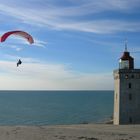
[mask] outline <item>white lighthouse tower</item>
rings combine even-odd
[[[122,124],[140,124],[140,69],[135,69],[134,66],[134,61],[133,57],[131,57],[129,52],[127,50],[127,44],[125,44],[125,50],[119,61],[119,69],[115,70],[114,71],[114,85],[115,83],[114,90],[114,111],[113,122],[115,125]]]

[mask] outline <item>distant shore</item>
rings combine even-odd
[[[122,125],[102,124],[80,124],[78,125],[65,125],[45,126],[0,126],[0,140],[140,140],[140,125]]]

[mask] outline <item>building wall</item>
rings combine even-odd
[[[121,69],[119,70],[115,70],[114,73],[115,86],[114,95],[114,124],[140,124],[140,69],[131,69],[133,70],[127,69]]]
[[[119,115],[120,117],[119,112],[120,114],[119,110],[120,106],[120,101],[119,103],[120,99],[120,86],[119,82],[120,84],[119,74],[116,72],[114,72],[114,90],[115,88],[114,93],[114,115],[113,116],[114,120],[114,124],[119,124]]]

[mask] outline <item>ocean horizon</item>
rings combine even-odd
[[[47,125],[72,124],[95,123],[101,123],[110,120],[112,116],[113,112],[113,101],[114,91],[109,91],[103,90],[99,91],[91,90],[58,90],[60,91],[52,90],[41,91],[29,90],[31,91],[15,90],[1,90],[0,93],[0,125]]]

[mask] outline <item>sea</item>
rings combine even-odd
[[[70,124],[77,124],[98,123],[102,123],[111,119],[112,118],[113,110],[113,91],[0,91],[0,125],[56,125],[63,124],[61,125]]]

